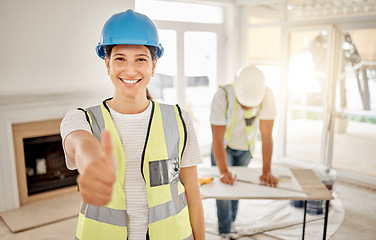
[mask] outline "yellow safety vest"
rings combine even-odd
[[[157,240],[167,240],[194,239],[190,223],[185,189],[180,180],[180,162],[186,143],[186,129],[179,106],[160,104],[152,100],[152,109],[146,138],[141,161],[141,167],[142,175],[145,181],[149,207],[148,232],[144,239]],[[99,105],[84,110],[91,127],[94,136],[99,140],[103,129],[107,130],[111,133],[117,165],[117,178],[113,186],[112,199],[106,206],[99,207],[83,203],[79,215],[76,238],[80,240],[93,240],[98,239],[127,240],[127,226],[126,197],[123,189],[125,173],[126,161],[122,145],[105,100]]]
[[[235,123],[237,108],[237,102],[233,86],[233,84],[228,85],[222,86],[226,94],[226,100],[227,104],[226,111],[226,129],[224,138],[226,146],[232,136]],[[256,139],[257,131],[257,127],[259,123],[259,111],[261,108],[261,103],[259,106],[251,108],[245,111],[244,120],[245,127],[247,135],[248,147],[252,155],[254,151]]]

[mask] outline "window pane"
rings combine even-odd
[[[176,104],[177,100],[176,93],[176,87],[174,83],[176,80],[177,65],[176,52],[176,32],[172,30],[158,30],[160,41],[164,49],[164,53],[162,57],[158,59],[155,71],[155,75],[152,78],[148,86],[152,98],[165,103]]]
[[[289,65],[288,88],[288,105],[286,133],[286,157],[297,159],[307,162],[320,163],[321,141],[322,135],[323,121],[324,91],[325,85],[328,81],[326,72],[327,54],[327,35],[325,31],[314,31],[310,32],[295,32],[290,35],[290,52]]]
[[[210,32],[197,32],[189,31],[184,33],[184,45],[185,67],[184,65],[186,80],[186,94],[187,110],[190,111],[191,117],[194,123],[199,142],[203,150],[202,154],[208,154],[204,151],[210,151],[211,139],[211,130],[209,121],[210,109],[212,98],[216,89],[217,75],[216,77],[217,67],[217,56],[216,52],[217,46],[217,34]]]
[[[152,19],[156,20],[179,21],[189,22],[206,23],[223,23],[224,16],[223,13],[223,9],[220,7],[198,4],[186,3],[157,1],[147,0],[136,0],[136,5],[135,9],[139,12],[147,15]]]
[[[376,176],[376,164],[375,160],[376,138],[376,35],[376,29],[361,29],[359,30],[343,31],[343,37],[342,52],[341,73],[337,83],[336,106],[335,131],[333,153],[333,168],[371,176]]]

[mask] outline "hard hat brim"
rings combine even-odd
[[[119,43],[122,44],[139,45],[152,46],[156,48],[156,54],[158,59],[163,56],[164,50],[164,48],[160,44],[156,46],[154,45],[143,44],[135,43]],[[106,53],[105,52],[105,47],[109,45],[120,45],[118,44],[98,44],[96,47],[96,52],[99,57],[104,60],[105,58]]]

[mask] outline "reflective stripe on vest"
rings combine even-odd
[[[89,114],[91,121],[90,126],[91,124],[91,129],[93,134],[97,139],[100,143],[101,141],[101,130],[105,128],[103,116],[101,111],[101,107],[99,105],[97,106],[86,109]]]
[[[231,137],[233,133],[233,129],[235,125],[236,114],[237,110],[237,102],[233,86],[233,84],[229,84],[222,87],[226,94],[226,100],[227,104],[226,111],[226,129],[224,138],[226,146]],[[247,135],[248,148],[252,154],[254,150],[257,132],[257,128],[259,120],[259,110],[261,109],[261,105],[257,106],[259,107],[254,107],[247,110],[246,109],[244,117],[245,123],[245,127]]]
[[[81,213],[86,216],[86,218],[92,219],[97,221],[114,225],[126,227],[127,226],[127,222],[126,211],[124,210],[111,209],[107,207],[100,207],[94,206],[86,203],[82,203],[81,209],[80,213]]]
[[[178,196],[179,197],[178,202],[171,201],[154,207],[149,208],[149,223],[153,223],[177,214],[187,205],[187,201],[185,193],[183,193]]]
[[[187,205],[187,201],[184,188],[180,181],[180,161],[186,142],[186,131],[179,107],[157,103],[151,100],[152,110],[142,160],[142,173],[146,183],[149,205],[149,237],[151,240],[156,239],[193,239],[192,231],[190,225]],[[118,209],[113,209],[108,206],[102,207],[98,207],[86,204],[83,204],[81,211],[85,219],[93,219],[106,225],[99,226],[105,233],[108,224],[113,225],[120,226],[126,229],[126,211],[125,206]],[[113,123],[107,106],[104,101],[101,105],[90,108],[86,110],[93,134],[100,141],[101,132],[105,128],[109,130],[114,141],[121,142],[116,130],[110,131]],[[118,178],[125,173],[125,156],[123,165],[118,158]],[[154,191],[154,189],[169,189],[169,197],[167,200],[164,192]],[[122,146],[115,148],[115,153],[119,152],[124,156]],[[114,185],[114,191],[123,191],[122,186]],[[169,237],[165,230],[166,228],[175,229]],[[121,238],[110,234],[112,239],[123,239]],[[111,216],[111,221],[107,218]],[[123,169],[119,169],[120,165]]]

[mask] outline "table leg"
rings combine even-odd
[[[304,240],[305,236],[305,232],[306,218],[307,204],[307,200],[305,200],[304,203],[304,214],[303,225],[302,240]]]
[[[323,236],[323,240],[327,239],[326,238],[327,226],[328,220],[329,204],[330,200],[326,200],[325,203],[325,214],[324,223]]]

